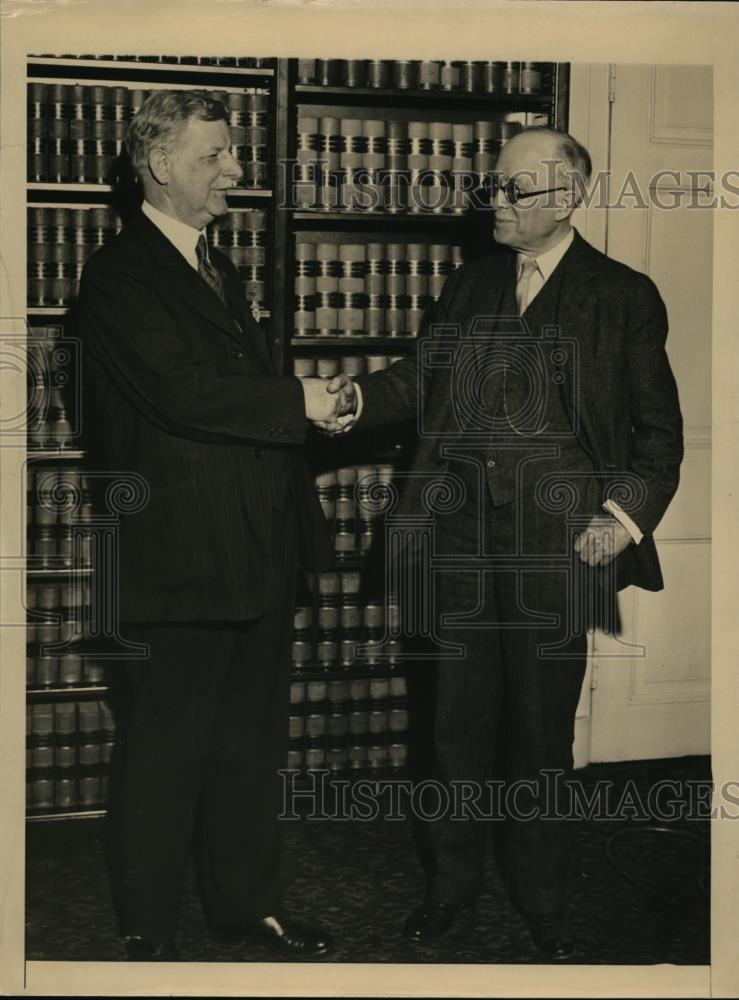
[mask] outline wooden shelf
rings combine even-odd
[[[80,577],[87,576],[91,576],[93,572],[92,568],[65,568],[43,569],[34,569],[28,568],[26,572],[27,577],[35,579],[50,578],[63,578],[69,576]]]
[[[80,460],[84,458],[86,453],[81,450],[75,450],[43,449],[33,450],[29,449],[27,452],[27,460],[35,459],[44,460]]]
[[[294,87],[298,104],[301,98],[312,104],[345,104],[349,106],[370,106],[380,103],[395,107],[431,107],[435,110],[444,108],[493,109],[504,111],[531,111],[549,109],[553,101],[552,96],[547,94],[528,95],[478,92],[412,89],[322,86],[311,84],[298,84]]]
[[[29,687],[26,691],[27,699],[35,702],[47,699],[58,700],[68,700],[94,698],[99,698],[109,693],[110,689],[108,685],[84,686],[75,686],[71,685],[63,687]]]
[[[366,224],[389,223],[398,224],[405,227],[419,224],[425,227],[435,224],[445,226],[456,224],[469,220],[469,213],[458,214],[449,212],[441,213],[426,212],[420,213],[357,212],[345,211],[325,211],[318,209],[304,210],[293,210],[292,218],[296,221],[319,225],[324,222],[338,222],[354,225],[358,223]]]
[[[77,183],[27,182],[28,204],[37,207],[44,207],[38,205],[39,198],[33,195],[40,196],[44,195],[52,199],[61,194],[72,194],[76,195],[89,194],[111,195],[114,189],[111,184]],[[245,199],[250,198],[262,200],[273,198],[273,193],[271,189],[258,189],[236,188],[227,192],[227,198]]]
[[[350,349],[355,348],[360,349],[377,348],[382,354],[391,349],[411,350],[419,340],[416,336],[401,337],[341,336],[302,337],[298,336],[291,339],[290,343],[293,348],[305,348],[316,349],[325,347]]]
[[[393,673],[402,674],[399,663],[390,665],[387,661],[382,661],[372,667],[368,666],[348,668],[335,665],[323,669],[314,664],[304,668],[292,665],[290,676],[292,681],[307,680],[305,681],[322,680],[359,679],[377,677],[386,677]]]
[[[43,317],[64,316],[68,312],[69,306],[60,306],[56,307],[27,307],[26,313],[28,317]]]
[[[32,822],[64,820],[75,819],[90,819],[101,818],[107,815],[107,810],[99,807],[92,807],[89,809],[81,809],[78,807],[73,807],[67,811],[62,811],[48,812],[28,810],[26,816],[27,821]]]
[[[29,56],[27,62],[28,68],[60,68],[109,71],[132,71],[146,73],[154,72],[176,75],[184,74],[191,75],[225,76],[267,78],[275,77],[274,68],[250,67],[240,67],[217,65],[206,66],[183,63],[174,63],[150,61],[141,61],[65,58],[37,56]],[[36,75],[29,72],[29,76]]]

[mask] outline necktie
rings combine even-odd
[[[531,287],[532,279],[539,270],[538,265],[535,259],[524,255],[519,255],[519,272],[515,292],[519,315],[523,314],[530,302],[532,289]]]
[[[198,265],[198,271],[203,279],[216,294],[224,305],[226,305],[226,299],[222,276],[210,261],[208,257],[205,235],[201,234],[198,239],[196,246],[196,254]]]

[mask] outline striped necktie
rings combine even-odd
[[[226,305],[226,299],[223,279],[220,273],[210,261],[208,255],[205,235],[201,234],[198,238],[196,246],[196,254],[198,265],[198,272],[203,279],[219,298],[225,307]]]
[[[539,269],[536,259],[525,255],[519,255],[519,270],[515,293],[519,315],[523,314],[528,306],[531,298],[531,285],[532,279]]]

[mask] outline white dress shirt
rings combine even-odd
[[[198,230],[191,226],[163,213],[144,199],[142,206],[142,212],[164,235],[182,255],[194,270],[198,271],[198,265],[196,253],[196,246],[200,235],[205,235],[205,229]]]
[[[566,236],[555,246],[549,250],[539,255],[519,253],[517,263],[519,275],[523,258],[529,256],[536,260],[538,270],[533,271],[530,280],[526,306],[530,305],[533,300],[553,273],[574,240],[574,231],[571,227]]]

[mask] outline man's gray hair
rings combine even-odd
[[[562,130],[546,126],[531,126],[521,130],[517,135],[529,133],[550,135],[556,142],[555,155],[561,161],[564,170],[571,178],[577,195],[583,195],[592,174],[592,163],[589,151],[570,134]]]
[[[204,121],[228,120],[228,113],[222,102],[211,97],[204,91],[162,91],[154,91],[143,103],[131,122],[126,133],[125,144],[129,157],[138,175],[142,177],[145,173],[150,153],[154,148],[162,147],[170,151],[175,148],[189,120],[193,118]]]

